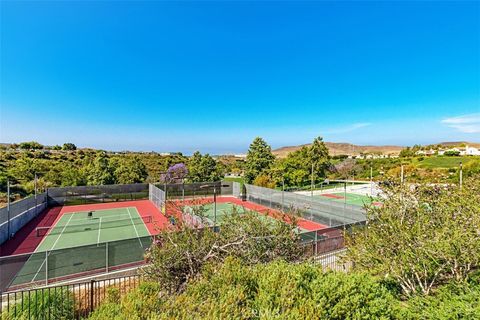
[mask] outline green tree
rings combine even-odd
[[[43,149],[43,145],[35,141],[31,141],[29,142],[23,142],[19,144],[20,149],[25,150],[36,150]]]
[[[314,179],[320,178],[324,178],[326,176],[326,172],[330,164],[330,158],[328,149],[323,141],[322,137],[316,137],[313,142],[309,149],[311,165],[313,166]]]
[[[123,184],[141,183],[145,181],[148,175],[144,164],[139,158],[135,156],[136,157],[122,158],[118,159],[115,164],[114,174],[116,183]]]
[[[188,163],[189,179],[192,182],[202,182],[217,181],[221,179],[221,173],[217,163],[209,154],[203,155],[198,151],[193,154]]]
[[[418,186],[414,189],[409,186],[393,186],[385,190],[385,200],[382,206],[368,208],[368,225],[354,232],[349,241],[349,256],[356,268],[396,281],[401,287],[404,294],[409,295],[416,293],[428,294],[437,286],[451,280],[461,282],[468,278],[472,271],[480,267],[480,194],[480,178],[475,176],[466,180],[462,190],[456,186],[434,186],[427,184]]]
[[[247,153],[246,161],[245,166],[245,181],[248,183],[252,183],[256,177],[265,172],[269,170],[272,166],[274,162],[275,158],[271,151],[271,147],[260,137],[256,137],[250,145],[249,149]]]
[[[216,232],[210,228],[198,228],[197,225],[190,226],[187,222],[183,223],[179,221],[175,229],[163,230],[156,236],[156,240],[150,249],[147,258],[150,263],[144,270],[146,277],[151,280],[155,281],[170,292],[181,291],[188,281],[198,276],[204,266],[223,262],[229,256],[234,256],[248,264],[265,263],[279,258],[289,261],[297,261],[303,254],[296,227],[296,218],[292,215],[285,216],[287,223],[279,219],[266,220],[254,212],[238,212],[233,208],[230,213],[223,216],[220,232]],[[204,218],[206,210],[199,199],[199,204],[194,207],[194,215]],[[178,211],[183,211],[185,215],[193,214],[185,208],[177,208]],[[205,218],[202,222],[209,223]]]
[[[110,164],[108,156],[104,152],[99,152],[92,162],[87,165],[86,170],[86,177],[88,185],[99,185],[110,184],[114,183],[115,179],[112,168]]]
[[[68,151],[72,151],[77,149],[76,145],[72,143],[64,143],[62,149]]]

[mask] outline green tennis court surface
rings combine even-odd
[[[55,225],[50,228],[37,228],[36,232],[38,236],[46,235],[40,244],[18,272],[12,284],[22,284],[47,279],[56,278],[101,269],[105,270],[111,267],[143,260],[144,250],[150,246],[151,238],[145,223],[151,221],[151,217],[141,217],[135,207],[76,212],[63,214]]]
[[[215,219],[215,208],[216,210],[216,222],[219,226],[227,216],[234,213],[241,214],[248,212],[256,213],[260,219],[273,223],[273,222],[277,220],[266,212],[260,212],[251,209],[247,209],[242,206],[237,205],[233,203],[224,202],[226,203],[216,203],[216,209],[214,204],[208,204],[197,206],[196,205],[197,209],[187,206],[186,212],[191,213],[200,213],[207,219],[209,223],[213,226]],[[298,227],[297,228],[299,233],[309,232],[308,230]]]
[[[342,192],[338,193],[331,193],[319,195],[323,198],[321,199],[326,199],[337,202],[345,203],[352,205],[356,205],[360,206],[369,205],[373,202],[376,200],[373,200],[372,202],[372,198],[368,196],[364,195],[357,194],[351,193],[345,193]]]

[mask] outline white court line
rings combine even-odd
[[[73,214],[72,214],[59,235],[53,245],[48,252],[45,259],[37,271],[31,282],[34,282],[44,264],[45,264],[46,260],[55,246],[62,235],[73,216]]]
[[[136,235],[141,247],[143,247],[136,227],[132,217],[130,213],[130,211],[128,207],[127,210],[130,216],[131,221],[135,231]]]
[[[97,241],[97,247],[100,241],[101,227],[102,217],[100,217],[99,220],[98,234]]]

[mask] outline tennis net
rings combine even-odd
[[[152,216],[145,216],[141,217],[134,217],[122,219],[108,219],[104,217],[102,218],[93,218],[86,222],[82,219],[81,223],[71,224],[63,226],[36,227],[36,236],[41,237],[47,235],[52,235],[66,233],[71,233],[88,231],[101,229],[112,228],[116,228],[124,226],[137,225],[141,225],[146,223],[150,223],[153,221]]]

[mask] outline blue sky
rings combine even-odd
[[[0,142],[35,140],[45,144],[60,144],[68,140],[79,145],[115,150],[200,151],[216,153],[245,151],[254,136],[262,136],[274,147],[307,143],[320,134],[328,141],[368,144],[409,144],[459,140],[480,141],[480,2],[137,2],[93,1],[71,2],[19,2],[1,1]]]

